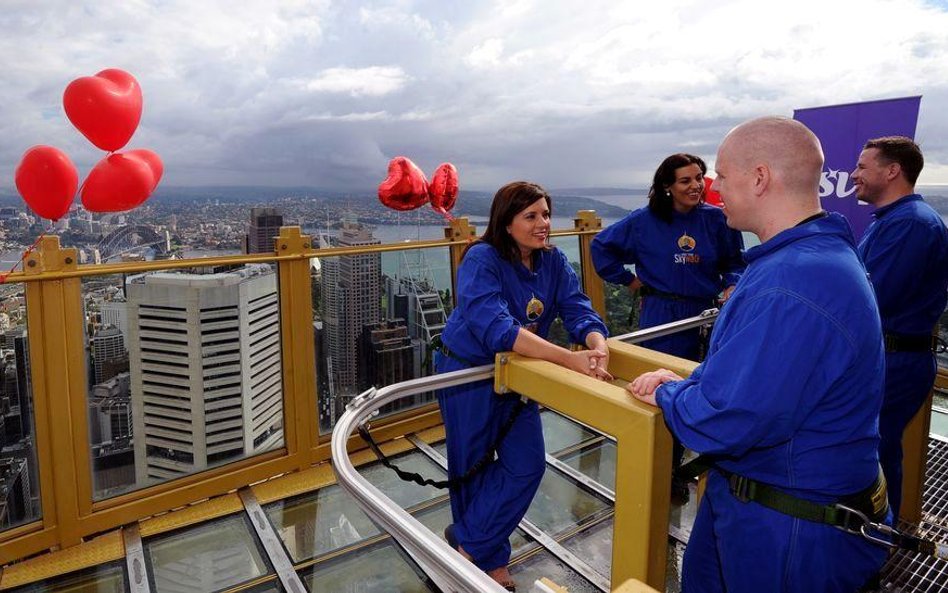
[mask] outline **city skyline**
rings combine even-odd
[[[948,184],[948,58],[948,3],[941,0],[804,1],[763,6],[749,0],[705,3],[681,0],[641,10],[630,4],[600,1],[551,4],[537,1],[445,3],[430,0],[249,2],[240,5],[147,0],[111,6],[85,2],[11,3],[5,6],[0,43],[0,133],[0,188],[11,191],[13,171],[23,152],[34,144],[53,144],[69,153],[83,176],[101,156],[68,122],[61,107],[62,91],[71,80],[112,67],[125,69],[139,79],[146,103],[141,125],[128,147],[154,149],[165,161],[164,185],[304,186],[368,190],[383,180],[389,158],[408,155],[429,175],[441,161],[457,165],[462,189],[491,191],[510,179],[528,178],[549,187],[643,187],[663,156],[686,149],[713,162],[718,143],[729,128],[745,118],[770,114],[792,115],[793,109],[922,94],[917,134],[927,160],[921,184]]]

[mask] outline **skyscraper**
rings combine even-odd
[[[116,326],[104,326],[90,339],[93,363],[93,384],[99,384],[126,370],[128,357],[123,334]]]
[[[247,253],[274,253],[274,238],[279,235],[279,230],[283,223],[283,216],[277,209],[269,207],[251,209],[251,218],[247,242]]]
[[[321,395],[342,403],[358,392],[358,376],[357,342],[364,326],[377,323],[381,316],[380,286],[381,260],[379,253],[326,258],[322,260],[323,329],[325,338],[330,393]],[[337,245],[343,247],[374,245],[381,243],[368,228],[359,224],[345,222],[339,234]],[[334,421],[340,412],[338,404],[332,416]]]
[[[202,274],[154,273],[129,278],[127,286],[131,379],[136,475],[138,485],[179,476],[278,446],[283,440],[283,419],[279,309],[276,276],[269,265],[251,264],[230,272]]]

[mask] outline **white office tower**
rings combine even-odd
[[[129,356],[134,427],[136,481],[140,486],[198,471],[282,445],[283,435],[280,325],[276,274],[267,264],[250,264],[232,272],[201,274],[160,272],[130,277],[126,287],[129,329]]]
[[[330,370],[330,390],[333,398],[346,398],[358,392],[358,370],[357,345],[364,326],[378,323],[381,316],[380,293],[381,259],[379,253],[324,258],[322,262],[323,327]],[[345,222],[338,236],[337,247],[353,247],[379,244],[380,240],[374,237],[369,229],[356,223]]]
[[[99,306],[100,312],[100,321],[102,325],[111,325],[119,329],[127,342],[128,338],[127,305],[124,299],[121,295],[113,295],[112,300],[102,301]]]

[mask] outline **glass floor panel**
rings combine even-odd
[[[367,538],[379,535],[380,531],[349,495],[339,485],[332,485],[302,496],[273,503],[266,506],[265,511],[294,563],[305,561],[354,544]]]
[[[419,512],[415,514],[417,519],[434,533],[443,537],[443,530],[452,522],[452,516],[449,502],[445,501],[432,507]],[[538,544],[529,539],[519,528],[510,536],[511,550],[511,558],[516,558],[522,554],[536,548]]]
[[[599,589],[570,568],[547,551],[544,550],[530,556],[524,560],[510,566],[511,574],[516,582],[519,591],[532,591],[534,582],[543,578],[547,578],[572,593],[601,593]]]
[[[613,538],[614,517],[610,517],[585,529],[561,542],[562,546],[582,559],[600,574],[609,579],[611,574],[611,569]]]
[[[526,519],[543,531],[554,537],[563,532],[584,524],[611,510],[612,504],[583,489],[576,483],[551,467],[547,467],[540,488],[527,512]]]
[[[11,593],[123,593],[126,589],[126,580],[124,562],[114,562],[89,569],[75,572],[10,590]]]
[[[375,463],[358,469],[360,474],[400,506],[406,509],[434,499],[440,496],[446,492],[430,486],[422,486],[401,480],[395,472],[385,467],[380,463]],[[443,479],[446,474],[441,468],[420,451],[416,450],[390,458],[394,464],[405,471],[418,473],[425,477],[436,479]]]
[[[436,587],[404,553],[391,542],[390,538],[368,549],[361,549],[324,562],[321,562],[299,572],[300,577],[307,589],[313,593],[357,593],[380,592],[427,593],[438,591]]]
[[[595,432],[551,410],[545,409],[540,411],[546,451],[552,454],[576,445],[599,435]]]
[[[143,542],[152,588],[157,593],[181,593],[199,591],[216,591],[229,588],[265,575],[270,572],[270,568],[249,524],[245,514],[240,513],[178,531],[150,538]]]
[[[560,457],[561,461],[614,492],[615,490],[616,446],[614,442],[605,440],[566,454]]]

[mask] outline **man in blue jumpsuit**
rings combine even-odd
[[[783,504],[773,506],[759,495],[766,491],[813,508],[856,497],[864,510],[867,493],[881,495],[885,488],[879,480],[877,416],[881,406],[884,361],[879,312],[847,222],[839,215],[822,212],[817,192],[824,157],[818,139],[803,124],[782,117],[751,120],[729,132],[717,155],[718,186],[730,227],[756,233],[762,244],[746,251],[747,268],[713,329],[708,357],[686,381],[663,368],[636,378],[628,388],[639,400],[661,407],[668,429],[688,447],[711,458],[713,464],[684,559],[683,592],[854,592],[879,570],[886,556],[885,549],[826,523],[800,518]],[[877,518],[885,515],[884,501],[865,511]]]
[[[902,440],[904,429],[925,401],[933,385],[937,365],[932,348],[932,330],[945,308],[948,297],[948,231],[940,217],[913,189],[924,163],[923,156],[917,144],[907,137],[883,137],[866,142],[852,177],[858,198],[875,206],[874,219],[859,243],[859,252],[869,273],[879,306],[884,334],[886,370],[885,392],[880,419],[880,459],[888,484],[888,495],[894,516],[899,517],[902,484]]]
[[[593,309],[565,255],[557,249],[534,251],[533,270],[505,260],[491,244],[479,243],[467,249],[458,271],[457,304],[441,337],[446,349],[435,354],[438,373],[492,363],[497,352],[511,351],[523,329],[545,339],[556,316],[561,317],[572,341],[592,348],[608,334],[602,320]],[[536,403],[530,402],[519,412],[506,437],[501,440],[495,461],[451,492],[454,539],[478,567],[487,572],[507,565],[511,551],[509,537],[525,514],[539,486],[546,466],[541,423]],[[492,380],[439,390],[438,394],[448,442],[448,465],[453,479],[472,467],[496,441],[498,433],[519,399],[515,394],[495,395]],[[563,354],[586,361],[587,352],[570,353],[563,348]]]

